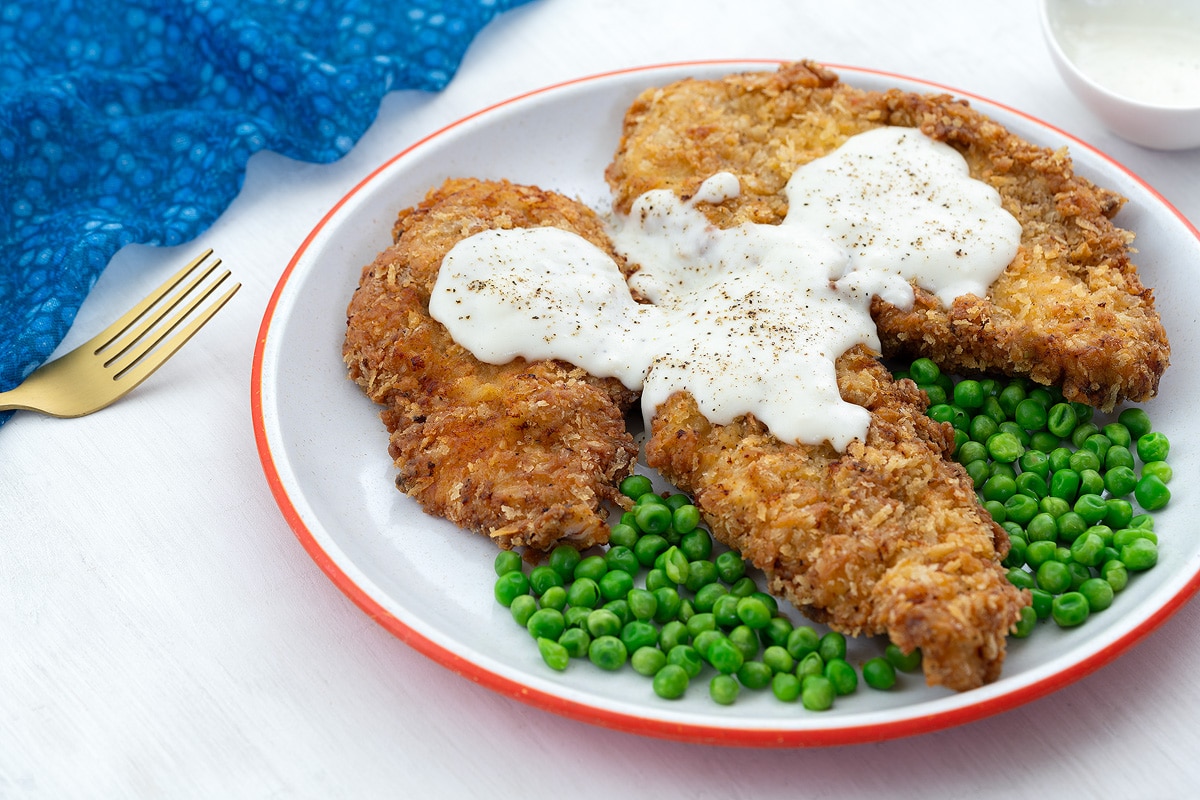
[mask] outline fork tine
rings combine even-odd
[[[211,248],[202,253],[141,300],[127,312],[90,340],[84,345],[97,355],[111,346],[121,336],[132,329],[153,309],[162,303],[163,299],[214,253]],[[153,318],[144,322],[122,350],[127,348],[171,310],[191,288],[179,294]],[[220,258],[212,265],[193,284],[198,282],[220,263]]]
[[[154,342],[140,350],[138,355],[114,374],[113,381],[120,380],[128,392],[151,375],[190,339],[194,334],[212,318],[241,287],[241,283],[235,283],[222,295],[216,299],[170,338],[165,338],[171,333],[231,275],[227,270],[210,288],[186,308],[180,311]]]

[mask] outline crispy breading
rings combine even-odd
[[[921,393],[911,381],[894,382],[879,361],[860,345],[836,362],[842,398],[869,409],[872,419],[866,441],[855,440],[843,454],[830,447],[784,444],[753,417],[740,417],[727,426],[710,424],[687,392],[675,393],[656,413],[646,451],[648,464],[693,497],[715,535],[766,574],[771,592],[786,598],[809,616],[847,634],[885,634],[904,651],[921,648],[927,682],[957,690],[971,689],[998,678],[1004,657],[1006,636],[1030,598],[1008,581],[1000,561],[1008,549],[1008,537],[980,505],[964,468],[946,457],[954,443],[950,427],[927,418]]]
[[[894,90],[866,91],[842,84],[835,73],[809,61],[782,66],[778,71],[732,75],[719,80],[687,80],[643,92],[628,110],[618,151],[606,174],[618,212],[627,212],[633,200],[648,190],[668,188],[687,199],[703,181],[720,170],[734,173],[741,181],[742,195],[717,205],[698,204],[722,228],[743,222],[776,223],[787,213],[786,182],[798,166],[832,151],[852,135],[883,125],[914,126],[933,138],[948,143],[964,156],[972,176],[993,186],[1022,227],[1021,247],[1016,258],[983,298],[962,296],[948,308],[919,288],[914,309],[905,312],[877,298],[872,307],[886,355],[928,356],[951,372],[987,371],[1027,376],[1040,383],[1061,386],[1065,397],[1108,410],[1123,400],[1143,401],[1153,397],[1169,360],[1169,345],[1150,290],[1143,286],[1129,255],[1133,235],[1111,223],[1124,199],[1075,174],[1068,154],[1027,143],[959,99]]]
[[[428,314],[429,297],[444,255],[461,239],[487,229],[552,226],[575,232],[612,253],[601,222],[590,209],[561,195],[505,182],[451,180],[429,193],[421,205],[401,211],[394,228],[395,243],[366,267],[349,306],[343,354],[351,376],[372,400],[384,406],[381,416],[390,434],[390,452],[398,469],[397,485],[430,512],[491,537],[503,549],[523,546],[546,551],[562,540],[583,548],[608,541],[606,501],[622,502],[614,486],[631,471],[638,452],[623,417],[635,397],[613,379],[597,379],[563,362],[517,360],[501,367],[481,362],[453,340],[446,329]]]

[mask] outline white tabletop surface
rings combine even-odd
[[[175,360],[125,400],[94,416],[66,421],[19,413],[0,432],[0,798],[311,797],[838,797],[1184,797],[1200,786],[1200,680],[1200,606],[1191,602],[1129,652],[1088,677],[1031,704],[950,730],[880,743],[823,749],[763,750],[691,745],[621,733],[560,717],[476,686],[409,648],[359,611],[311,561],[277,509],[256,454],[249,403],[252,354],[267,301],[291,255],[332,204],[388,156],[469,112],[527,90],[593,73],[646,64],[709,58],[802,58],[879,69],[955,87],[1027,112],[1109,153],[1156,189],[1194,223],[1200,222],[1200,152],[1156,153],[1123,142],[1104,130],[1064,88],[1040,39],[1034,2],[739,0],[539,0],[502,16],[476,38],[455,80],[439,95],[393,92],[363,140],[338,164],[317,166],[259,153],[236,202],[198,242],[172,250],[132,246],[120,252],[98,282],[64,348],[84,340],[202,247],[213,247],[244,285],[239,295]]]

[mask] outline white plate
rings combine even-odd
[[[746,69],[774,69],[774,62],[705,62],[636,69],[569,82],[506,101],[455,123],[393,157],[336,204],[295,254],[269,303],[256,349],[252,397],[258,452],[279,505],[304,547],[332,580],[368,614],[411,646],[461,675],[511,697],[573,718],[631,732],[681,740],[756,746],[798,746],[864,742],[925,732],[980,718],[1035,699],[1093,671],[1145,636],[1190,597],[1200,584],[1200,538],[1191,535],[1191,523],[1200,515],[1190,478],[1174,482],[1172,504],[1158,516],[1162,556],[1152,572],[1135,578],[1110,609],[1071,632],[1043,624],[1029,640],[1013,641],[1001,680],[966,694],[928,688],[915,676],[904,676],[902,688],[886,693],[863,688],[822,714],[779,702],[767,692],[746,692],[729,708],[711,702],[705,686],[694,686],[681,701],[655,698],[648,681],[628,668],[610,675],[581,662],[560,674],[545,667],[532,643],[492,599],[494,545],[426,514],[393,487],[394,472],[377,409],[348,378],[340,356],[347,305],[363,266],[388,244],[395,214],[450,176],[504,178],[566,193],[606,209],[609,195],[602,174],[615,149],[625,108],[642,89],[688,76],[711,77]],[[1200,235],[1164,200],[1127,170],[1081,142],[1016,111],[955,91],[1018,134],[1043,146],[1069,146],[1079,173],[1130,198],[1117,223],[1137,232],[1138,263],[1145,282],[1153,287],[1177,355],[1194,350],[1198,325],[1193,294],[1200,254]],[[1145,407],[1174,444],[1171,463],[1179,476],[1200,475],[1194,448],[1194,400],[1200,393],[1193,365],[1177,363],[1162,380],[1160,397]],[[949,89],[867,70],[835,67],[845,82],[870,89],[903,88],[927,93]],[[855,643],[872,651],[877,642]]]

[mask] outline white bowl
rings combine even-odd
[[[1152,149],[1173,150],[1200,147],[1200,3],[1195,0],[1040,0],[1041,25],[1052,59],[1067,85],[1108,128],[1126,140]]]

